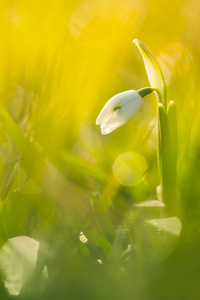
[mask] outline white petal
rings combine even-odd
[[[124,97],[119,101],[118,106],[121,106],[122,107],[130,102],[132,102],[139,99],[143,100],[142,99],[138,92],[134,90],[129,90],[131,91],[124,92],[126,93],[126,97]]]
[[[121,117],[126,123],[129,119],[133,118],[132,117],[138,110],[141,106],[143,102],[142,98],[141,98],[138,93],[138,97],[133,99],[130,101],[124,104],[119,111],[119,113]]]
[[[119,105],[120,102],[124,100],[129,96],[134,95],[135,98],[135,94],[136,92],[138,96],[138,93],[136,91],[132,90],[128,91],[126,91],[118,94],[114,96],[109,100],[108,101],[104,106],[96,120],[96,125],[98,125],[102,124],[108,120],[108,119],[111,115],[115,107]],[[123,104],[123,103],[124,102],[120,103]]]
[[[106,135],[112,132],[112,131],[111,127],[107,126],[103,126],[105,127],[101,127],[101,131],[102,135]]]
[[[105,135],[110,133],[119,127],[126,123],[126,119],[125,121],[118,112],[117,110],[116,112],[114,112],[111,116],[106,122],[101,125],[101,132],[104,136]]]
[[[113,131],[124,124],[135,114],[142,104],[142,99],[138,93],[134,91],[135,93],[127,96],[126,99],[122,99],[123,103],[119,103],[121,106],[121,108],[112,113],[108,118],[101,126],[101,133],[104,135],[111,133]]]

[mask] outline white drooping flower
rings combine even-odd
[[[98,125],[100,125],[102,134],[105,135],[110,133],[127,122],[138,110],[141,106],[143,102],[142,98],[138,92],[134,90],[130,90],[118,94],[111,98],[105,105],[97,118],[96,123]]]

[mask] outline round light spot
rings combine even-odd
[[[113,173],[116,180],[121,184],[125,186],[134,186],[139,184],[142,180],[144,176],[145,171],[146,171],[148,166],[144,157],[138,153],[134,152],[127,152],[118,156],[113,165]]]

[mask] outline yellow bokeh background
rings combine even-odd
[[[188,150],[184,137],[188,134],[188,138],[192,140],[191,151],[195,151],[192,145],[196,141],[197,131],[195,121],[198,117],[199,104],[197,102],[198,92],[198,70],[199,62],[198,57],[200,45],[198,41],[198,13],[200,9],[198,2],[184,1],[127,0],[75,1],[19,1],[3,1],[0,6],[0,89],[1,103],[11,115],[29,141],[49,159],[57,164],[60,159],[60,155],[65,152],[66,166],[74,159],[73,155],[94,167],[97,173],[103,172],[113,188],[112,165],[119,154],[128,151],[135,151],[141,153],[147,160],[150,172],[149,181],[152,185],[151,194],[159,182],[156,167],[157,128],[156,121],[156,100],[153,94],[144,100],[144,104],[131,121],[108,136],[104,137],[100,135],[100,130],[95,124],[96,118],[106,101],[117,93],[127,90],[138,89],[149,85],[142,59],[132,41],[136,38],[142,41],[158,60],[163,71],[168,87],[169,100],[173,99],[176,104],[178,114],[180,153],[180,157],[184,158]],[[187,133],[189,123],[193,134]],[[6,151],[9,147],[5,145],[2,151]],[[191,121],[188,112],[193,116]],[[2,133],[2,141],[6,139]],[[78,172],[74,177],[78,180]],[[105,184],[105,190],[109,189]]]

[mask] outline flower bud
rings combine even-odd
[[[97,118],[96,123],[98,125],[100,125],[102,134],[105,135],[110,133],[127,122],[138,110],[141,106],[143,102],[142,98],[138,92],[134,90],[130,90],[118,94],[111,98],[105,105]]]

